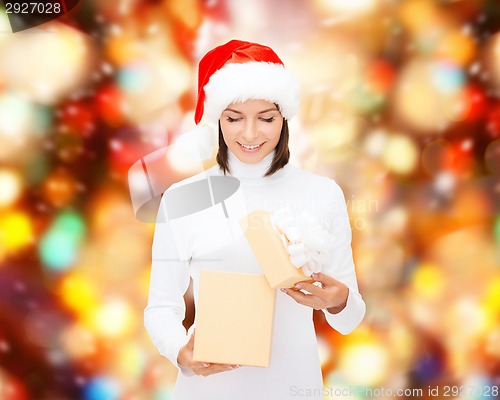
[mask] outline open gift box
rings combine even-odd
[[[281,234],[272,224],[270,212],[256,210],[240,220],[240,224],[264,275],[204,270],[200,272],[200,283],[198,295],[198,305],[196,311],[196,332],[194,346],[193,359],[197,361],[267,367],[270,361],[276,292],[276,288],[289,288],[299,281],[313,280],[292,264]]]
[[[263,275],[203,270],[200,274],[200,284],[198,294],[198,305],[196,311],[196,330],[193,354],[193,359],[197,361],[265,367],[269,365],[270,360],[276,291],[270,288]]]

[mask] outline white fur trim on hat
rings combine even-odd
[[[296,78],[280,64],[265,62],[252,62],[242,63],[229,63],[212,75],[204,88],[205,96],[203,119],[212,123],[217,123],[222,113],[229,104],[254,99],[264,100],[278,104],[281,113],[284,118],[289,120],[296,115],[299,109],[299,85]]]

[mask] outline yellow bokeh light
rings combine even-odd
[[[439,26],[442,24],[436,24],[439,20],[439,11],[436,5],[430,0],[408,0],[400,3],[399,10],[399,15],[403,23],[413,32],[421,31],[429,27],[435,26]]]
[[[339,370],[343,377],[349,382],[356,385],[363,385],[374,386],[381,383],[387,376],[389,369],[390,360],[386,348],[375,342],[363,342],[356,344],[352,344],[341,350],[339,365]]]
[[[415,270],[412,277],[411,284],[418,298],[433,299],[437,298],[442,293],[445,284],[443,274],[437,265],[426,263],[418,266]]]
[[[463,32],[457,29],[458,30],[451,30],[445,34],[438,46],[437,52],[439,56],[444,58],[459,65],[467,65],[474,57],[476,52],[474,40],[472,36],[464,34]]]
[[[311,143],[314,149],[318,151],[318,158],[332,162],[336,160],[345,159],[353,156],[353,152],[355,152],[355,147],[353,144],[363,127],[362,120],[352,114],[347,112],[335,118],[330,118],[326,117],[314,123],[309,130],[310,132]]]
[[[143,269],[139,280],[139,284],[138,286],[141,294],[143,294],[146,296],[148,295],[150,283],[150,275],[151,277],[150,271],[149,264],[147,267]]]
[[[328,13],[332,13],[355,14],[366,13],[373,10],[377,4],[376,0],[317,0],[317,4],[318,8],[324,12]]]
[[[101,305],[99,308],[95,309],[90,321],[93,330],[104,336],[113,337],[125,336],[129,333],[135,324],[135,320],[134,313],[128,303],[120,299],[112,299]]]
[[[169,12],[181,21],[192,29],[196,29],[203,21],[203,17],[202,12],[203,8],[200,2],[194,1],[184,1],[182,2],[168,2],[164,3]]]
[[[391,135],[388,139],[383,155],[383,161],[390,170],[396,173],[404,174],[412,172],[416,167],[418,159],[418,152],[415,144],[409,137],[402,135]]]
[[[91,43],[83,33],[66,25],[53,21],[43,26],[46,33],[33,35],[17,34],[8,36],[8,38],[0,49],[0,73],[9,83],[9,87],[17,92],[27,95],[28,98],[44,104],[53,104],[86,82],[93,70],[90,66],[93,60],[93,55],[91,49]],[[37,60],[35,69],[32,60]]]
[[[145,362],[145,358],[144,354],[138,346],[132,343],[128,343],[121,346],[116,359],[115,368],[120,375],[125,379],[135,379],[139,377],[142,373],[144,368]]]
[[[490,315],[494,316],[498,319],[500,319],[500,276],[495,277],[488,285],[485,292],[484,302],[484,306]]]
[[[318,145],[321,149],[325,146],[330,149],[342,146],[352,141],[357,135],[359,130],[359,126],[358,122],[354,116],[347,116],[343,118],[333,119],[325,119],[316,123],[312,130],[311,134],[313,139]]]
[[[140,43],[137,42],[132,35],[129,30],[124,30],[121,35],[112,35],[108,37],[105,49],[106,54],[112,62],[121,65],[133,62],[135,59],[139,58],[141,53],[140,48]]]
[[[86,277],[78,273],[74,273],[66,276],[61,282],[58,289],[58,292],[61,296],[65,305],[82,317],[89,315],[94,310],[98,307],[98,297],[93,283]]]
[[[15,202],[21,193],[21,188],[22,184],[20,175],[16,171],[4,169],[0,171],[0,208],[3,207],[8,206]]]
[[[34,239],[34,235],[32,223],[29,216],[26,213],[15,211],[6,213],[0,216],[0,235],[1,247],[4,247],[8,251],[15,251],[33,243]]]
[[[454,332],[451,342],[457,347],[463,346],[467,346],[470,341],[478,337],[491,330],[494,322],[491,315],[487,313],[487,310],[478,302],[474,299],[464,297],[454,304],[447,316],[448,328]],[[466,325],[463,321],[467,321]]]
[[[344,345],[339,349],[338,356],[338,371],[343,381],[353,385],[360,385],[375,386],[383,381],[387,376],[392,361],[389,353],[372,330],[365,325],[361,325],[354,331],[344,338]]]

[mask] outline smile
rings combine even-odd
[[[254,150],[261,147],[264,143],[263,143],[259,145],[246,145],[239,143],[241,147],[242,147],[247,150]]]

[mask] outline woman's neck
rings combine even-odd
[[[283,168],[271,175],[266,177],[264,176],[269,169],[272,163],[274,155],[274,150],[270,153],[262,160],[256,163],[245,163],[240,160],[228,149],[228,160],[230,175],[242,180],[257,180],[277,178],[283,174]]]

